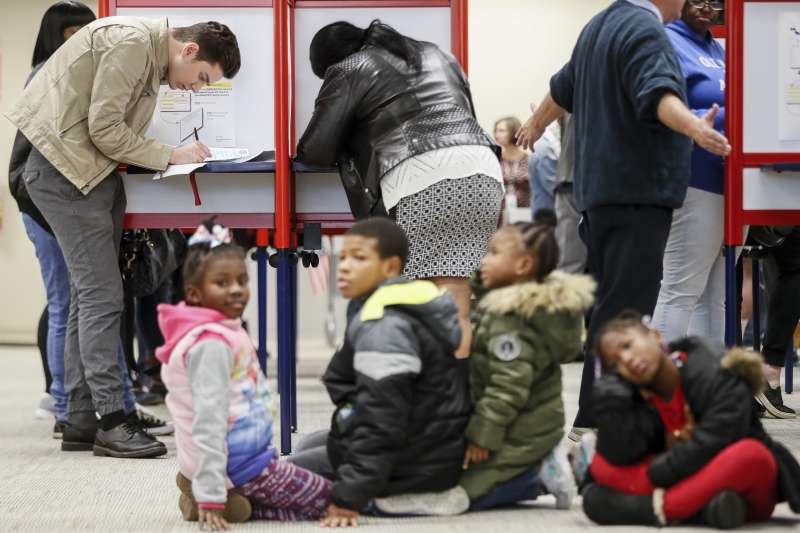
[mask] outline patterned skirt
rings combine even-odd
[[[469,277],[487,252],[490,239],[498,227],[503,197],[502,185],[494,178],[480,174],[464,178],[442,180],[420,192],[401,199],[396,208],[395,215],[396,222],[406,231],[410,245],[409,258],[404,274],[409,280],[439,277]]]

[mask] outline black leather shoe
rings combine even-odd
[[[167,449],[164,444],[147,434],[137,422],[129,420],[108,430],[98,430],[94,441],[93,452],[95,456],[106,456],[120,458],[153,458],[167,454]]]
[[[737,493],[731,490],[725,490],[716,495],[706,506],[702,512],[704,524],[720,529],[732,529],[737,528],[744,524],[747,518],[748,508],[746,501]]]
[[[82,411],[70,413],[63,430],[61,447],[62,451],[92,451],[98,426],[97,418],[94,411]]]

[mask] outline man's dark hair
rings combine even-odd
[[[408,239],[404,230],[394,222],[387,218],[377,217],[361,221],[354,225],[346,234],[359,236],[367,238],[374,238],[377,242],[377,250],[381,259],[385,259],[393,257],[399,257],[401,261],[401,268],[404,269],[408,259],[409,249]]]
[[[64,35],[64,29],[74,26],[84,26],[96,20],[95,15],[90,8],[80,2],[72,0],[56,2],[43,15],[32,58],[32,68],[45,61],[65,42]]]
[[[223,72],[224,77],[231,79],[238,73],[241,65],[240,53],[236,37],[226,25],[213,21],[198,23],[191,26],[174,28],[172,34],[175,39],[181,42],[193,42],[199,45],[199,50],[196,60],[205,61],[213,65],[219,65]]]
[[[375,46],[386,50],[405,61],[413,70],[418,70],[421,66],[421,59],[420,46],[418,42],[397,32],[394,28],[376,19],[365,30],[345,21],[340,21],[329,24],[319,30],[313,38],[310,47],[310,60],[313,72],[318,78],[324,78],[326,69],[367,46]]]

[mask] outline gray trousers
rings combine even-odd
[[[27,162],[23,177],[30,196],[52,228],[64,256],[70,275],[71,299],[65,345],[65,386],[69,399],[69,412],[95,411],[102,415],[124,409],[124,389],[117,351],[119,347],[121,318],[123,307],[123,290],[118,259],[126,201],[121,175],[115,170],[85,196],[44,158],[37,150],[33,149]]]
[[[578,226],[582,215],[576,208],[572,191],[568,189],[557,188],[555,194],[555,211],[557,219],[555,234],[560,252],[560,258],[557,268],[562,271],[577,274],[582,274],[586,271],[587,263],[587,247],[580,237],[578,231]]]
[[[293,454],[285,459],[300,467],[332,480],[335,478],[335,472],[328,458],[327,449],[327,441],[329,430],[322,430],[310,434],[303,438],[297,445]]]

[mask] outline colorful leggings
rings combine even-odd
[[[274,457],[261,474],[235,490],[251,501],[253,519],[285,521],[317,520],[323,517],[330,502],[329,494],[332,483],[321,476]]]
[[[734,490],[744,498],[749,508],[748,521],[764,521],[770,519],[776,503],[777,466],[773,455],[765,445],[755,439],[743,439],[725,448],[700,470],[668,488],[664,495],[664,512],[668,521],[687,519],[699,512],[714,496],[724,490]],[[594,457],[590,469],[593,479],[599,484],[628,494],[639,495],[652,494],[655,488],[648,477],[647,471],[652,457],[638,464],[627,466],[618,466],[610,463],[598,453]]]

